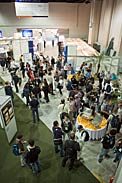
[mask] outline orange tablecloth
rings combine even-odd
[[[83,127],[91,130],[97,130],[103,128],[107,125],[107,122],[105,118],[103,116],[103,118],[100,124],[98,125],[100,126],[95,127],[97,126],[93,126],[95,125],[91,123],[89,119],[84,118],[79,115],[78,114],[77,120],[79,124],[83,125]]]

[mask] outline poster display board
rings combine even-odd
[[[2,110],[2,113],[5,125],[6,126],[9,124],[14,115],[13,109],[11,101],[10,101],[2,108],[1,112]]]
[[[24,53],[23,55],[23,59],[26,65],[27,61],[31,66],[32,64],[32,54],[30,53]]]
[[[15,61],[19,61],[20,55],[23,55],[25,53],[29,53],[28,40],[26,39],[16,39],[18,40],[14,40],[12,41],[13,49],[13,54]]]
[[[15,119],[13,105],[11,99],[11,97],[7,96],[0,96],[0,119],[1,127],[4,128],[9,144],[15,135],[17,131],[16,121]]]

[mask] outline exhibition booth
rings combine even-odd
[[[80,67],[83,62],[85,62],[89,64],[91,63],[92,65],[92,69],[93,73],[96,73],[97,67],[99,61],[100,53],[96,51],[93,47],[87,44],[86,42],[79,38],[65,38],[64,34],[60,34],[58,33],[62,31],[59,29],[48,29],[44,28],[46,29],[17,29],[18,32],[14,33],[13,37],[9,38],[1,37],[0,40],[0,58],[9,56],[10,55],[18,62],[21,55],[23,55],[23,60],[25,63],[27,62],[31,64],[34,57],[34,54],[39,56],[41,52],[43,55],[46,46],[50,44],[50,47],[58,46],[58,51],[57,56],[60,55],[65,57],[65,61],[69,64],[71,63],[73,67],[74,71],[78,71]],[[120,57],[112,57],[104,56],[104,58],[101,62],[101,70],[106,70],[106,67],[111,73],[113,72],[117,74],[120,69],[119,65],[121,64],[120,59]]]
[[[10,143],[14,137],[17,132],[17,127],[15,118],[13,105],[11,99],[11,97],[7,96],[0,96],[0,124],[2,129],[3,127],[3,131],[4,130],[7,137],[8,142]]]

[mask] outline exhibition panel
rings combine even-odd
[[[17,132],[17,128],[16,123],[14,112],[13,103],[12,105],[11,97],[7,96],[0,96],[0,120],[1,126],[5,131],[9,144],[10,143]]]

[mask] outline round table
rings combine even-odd
[[[107,122],[105,118],[103,116],[101,123],[97,126],[96,127],[93,123],[92,124],[90,120],[94,118],[92,116],[88,119],[85,118],[79,115],[78,115],[76,124],[76,128],[79,126],[77,125],[82,125],[84,129],[88,132],[91,140],[98,140],[102,138],[105,134],[106,129],[107,125]]]

